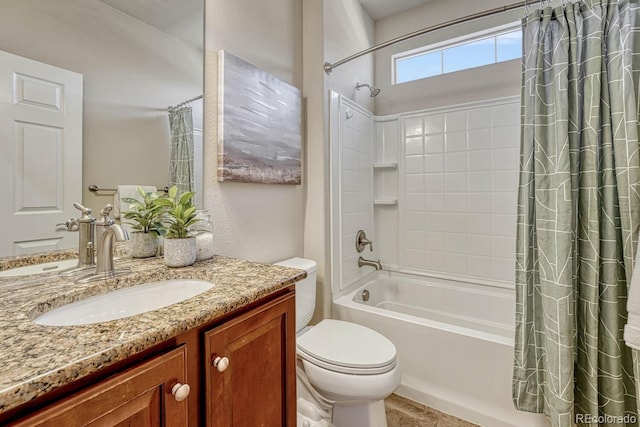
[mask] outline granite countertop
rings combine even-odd
[[[0,350],[0,414],[44,394],[176,336],[253,302],[294,283],[307,275],[304,271],[279,266],[217,256],[185,268],[167,268],[161,258],[116,262],[116,268],[130,268],[131,274],[88,284],[76,284],[77,278],[65,278],[52,273],[11,281],[7,278],[0,280]],[[213,288],[195,297],[154,311],[117,320],[90,325],[57,327],[38,325],[31,320],[49,310],[71,302],[133,285],[174,278],[206,280],[214,284]]]

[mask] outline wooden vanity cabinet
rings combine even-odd
[[[206,427],[263,426],[296,426],[296,390],[295,307],[294,294],[291,293],[231,320],[205,333],[205,389]]]
[[[45,406],[17,408],[12,412],[21,418],[7,425],[12,427],[61,426],[67,427],[84,426],[100,427],[127,426],[144,427],[223,426],[245,427],[249,426],[282,427],[296,425],[295,318],[295,294],[292,286],[273,295],[219,319],[188,331],[167,342],[162,343],[143,360],[131,358],[122,362],[126,368],[105,368],[106,373],[89,386],[70,384],[68,393],[49,398],[42,396]],[[191,391],[185,400],[177,401],[172,392],[174,386],[187,383]],[[219,362],[213,365],[217,357],[226,357],[229,362],[225,370]],[[7,419],[0,416],[0,426]]]
[[[188,425],[187,400],[177,401],[171,392],[175,384],[186,382],[186,347],[182,346],[178,348],[144,362],[106,379],[59,402],[51,405],[11,425],[15,427],[58,426],[72,427],[79,426],[134,426],[139,427],[184,426]]]

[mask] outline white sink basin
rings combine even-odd
[[[31,265],[0,271],[0,277],[14,277],[37,274],[57,272],[76,266],[78,263],[78,259],[69,259],[67,260],[63,260]]]
[[[51,326],[67,326],[92,324],[119,319],[151,311],[180,302],[195,296],[212,288],[214,284],[199,280],[177,279],[144,284],[121,289],[105,294],[92,297],[65,305],[45,313],[34,320],[36,324]]]

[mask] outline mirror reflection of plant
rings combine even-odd
[[[189,227],[201,220],[197,217],[196,208],[192,202],[195,192],[186,192],[179,194],[176,186],[172,186],[168,192],[168,197],[162,197],[154,199],[153,203],[161,207],[162,211],[162,229],[165,233],[165,237],[170,239],[175,238],[185,238],[190,237]]]
[[[129,209],[123,213],[123,218],[130,221],[127,222],[135,232],[156,234],[156,236],[162,234],[162,227],[161,218],[163,211],[163,207],[154,202],[164,196],[161,192],[146,192],[138,186],[137,191],[140,195],[142,200],[131,198],[122,198],[123,202],[130,204]]]

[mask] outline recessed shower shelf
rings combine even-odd
[[[375,199],[373,202],[374,205],[381,206],[394,206],[398,204],[397,199]]]
[[[397,169],[399,163],[395,162],[376,162],[374,163],[373,164],[373,168],[376,169]]]

